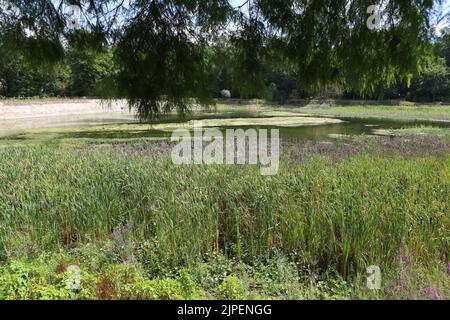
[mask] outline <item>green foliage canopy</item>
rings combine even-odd
[[[274,63],[283,63],[294,69],[298,81],[304,88],[320,88],[332,83],[365,94],[372,94],[400,79],[410,80],[426,53],[429,31],[428,21],[434,0],[394,0],[381,2],[382,18],[376,30],[369,29],[366,21],[371,17],[367,10],[374,0],[250,0],[235,8],[226,0],[136,0],[132,1],[114,0],[99,1],[81,0],[76,1],[62,0],[11,0],[0,2],[0,50],[18,50],[31,59],[53,62],[61,58],[68,43],[81,38],[95,46],[108,46],[114,48],[114,60],[118,69],[115,79],[115,97],[128,99],[130,106],[136,108],[141,116],[150,117],[172,109],[184,111],[191,102],[209,104],[213,95],[212,74],[211,49],[224,38],[231,47],[232,58],[224,57],[229,62],[233,80],[237,78],[242,95],[248,96],[268,89],[263,76]],[[75,4],[81,6],[83,31],[69,29],[66,7]]]

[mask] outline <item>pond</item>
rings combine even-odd
[[[298,138],[313,140],[326,140],[341,136],[368,135],[381,135],[381,131],[385,136],[385,132],[390,130],[412,128],[439,128],[448,129],[450,135],[450,122],[444,121],[393,120],[370,118],[357,118],[335,117],[286,112],[279,112],[278,111],[261,113],[253,112],[245,112],[227,113],[225,119],[223,113],[215,113],[205,117],[200,117],[196,120],[206,120],[206,126],[215,126],[215,124],[224,130],[230,128],[264,128],[268,129],[273,128],[279,128],[281,137]],[[261,120],[270,122],[270,119],[280,119],[281,125],[275,121],[274,125],[267,125],[261,124],[253,125],[248,123],[258,123]],[[232,125],[236,119],[241,120],[247,120],[246,123],[238,125]],[[220,123],[215,123],[213,119],[225,120],[225,126],[220,126]],[[297,126],[294,120],[291,124],[287,124],[287,120],[299,119]],[[315,119],[311,123],[302,119]],[[212,120],[212,125],[207,125]]]
[[[369,118],[351,118],[332,116],[309,115],[298,112],[290,112],[267,109],[225,111],[195,112],[190,115],[189,120],[180,120],[175,115],[171,115],[153,124],[137,122],[130,116],[120,118],[124,113],[110,113],[99,123],[99,114],[93,114],[83,113],[83,117],[65,116],[66,122],[61,122],[61,117],[47,117],[44,126],[36,119],[14,119],[9,121],[24,127],[20,130],[8,129],[6,133],[0,136],[0,140],[5,141],[43,140],[47,141],[64,139],[77,140],[82,139],[90,141],[100,140],[106,142],[118,139],[125,141],[148,139],[166,139],[170,138],[172,131],[178,128],[192,129],[194,124],[202,123],[203,127],[218,127],[222,129],[251,128],[263,129],[276,128],[280,129],[280,137],[299,138],[313,140],[330,140],[342,136],[390,134],[389,130],[412,128],[424,128],[429,131],[442,129],[438,133],[450,134],[450,122],[443,121],[392,120]]]
[[[441,128],[447,128],[450,132],[450,123],[446,122],[418,121],[395,120],[373,119],[337,118],[344,121],[340,123],[311,126],[306,126],[291,128],[280,128],[280,135],[286,137],[295,137],[314,140],[325,140],[340,135],[378,135],[376,130],[383,129],[387,130],[398,129],[411,128],[423,126]]]

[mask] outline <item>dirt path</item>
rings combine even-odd
[[[131,122],[134,121],[134,114],[129,112],[127,105],[124,101],[115,102],[108,105],[98,100],[80,99],[78,100],[66,100],[21,102],[0,102],[0,132],[10,132],[23,130],[55,127],[76,126],[92,125]]]

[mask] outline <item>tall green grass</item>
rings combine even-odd
[[[364,272],[367,265],[379,265],[386,269],[393,268],[401,248],[425,267],[435,261],[438,253],[449,252],[450,236],[450,157],[409,159],[362,155],[336,166],[330,166],[318,160],[300,165],[281,163],[279,174],[272,177],[260,176],[258,166],[174,166],[169,159],[152,160],[141,157],[128,158],[99,154],[78,153],[71,149],[44,147],[25,147],[0,149],[0,253],[3,259],[112,239],[112,229],[130,223],[132,238],[136,243],[150,243],[149,259],[155,259],[168,266],[190,265],[212,254],[220,253],[250,263],[281,253],[292,258],[300,265],[322,270],[333,269],[345,277]]]

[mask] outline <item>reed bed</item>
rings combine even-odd
[[[278,176],[262,177],[257,166],[174,166],[168,158],[156,160],[139,156],[119,157],[98,153],[77,153],[73,148],[35,147],[8,148],[0,149],[0,254],[3,261],[47,251],[65,250],[90,243],[101,243],[109,240],[125,227],[134,245],[150,244],[149,257],[171,267],[190,265],[217,253],[251,264],[281,253],[301,266],[316,270],[335,270],[346,279],[364,273],[367,265],[379,265],[385,270],[393,270],[400,253],[406,253],[422,266],[432,268],[438,255],[449,252],[450,236],[450,156],[409,158],[376,156],[369,154],[360,154],[334,166],[316,158],[299,164],[282,162]]]

